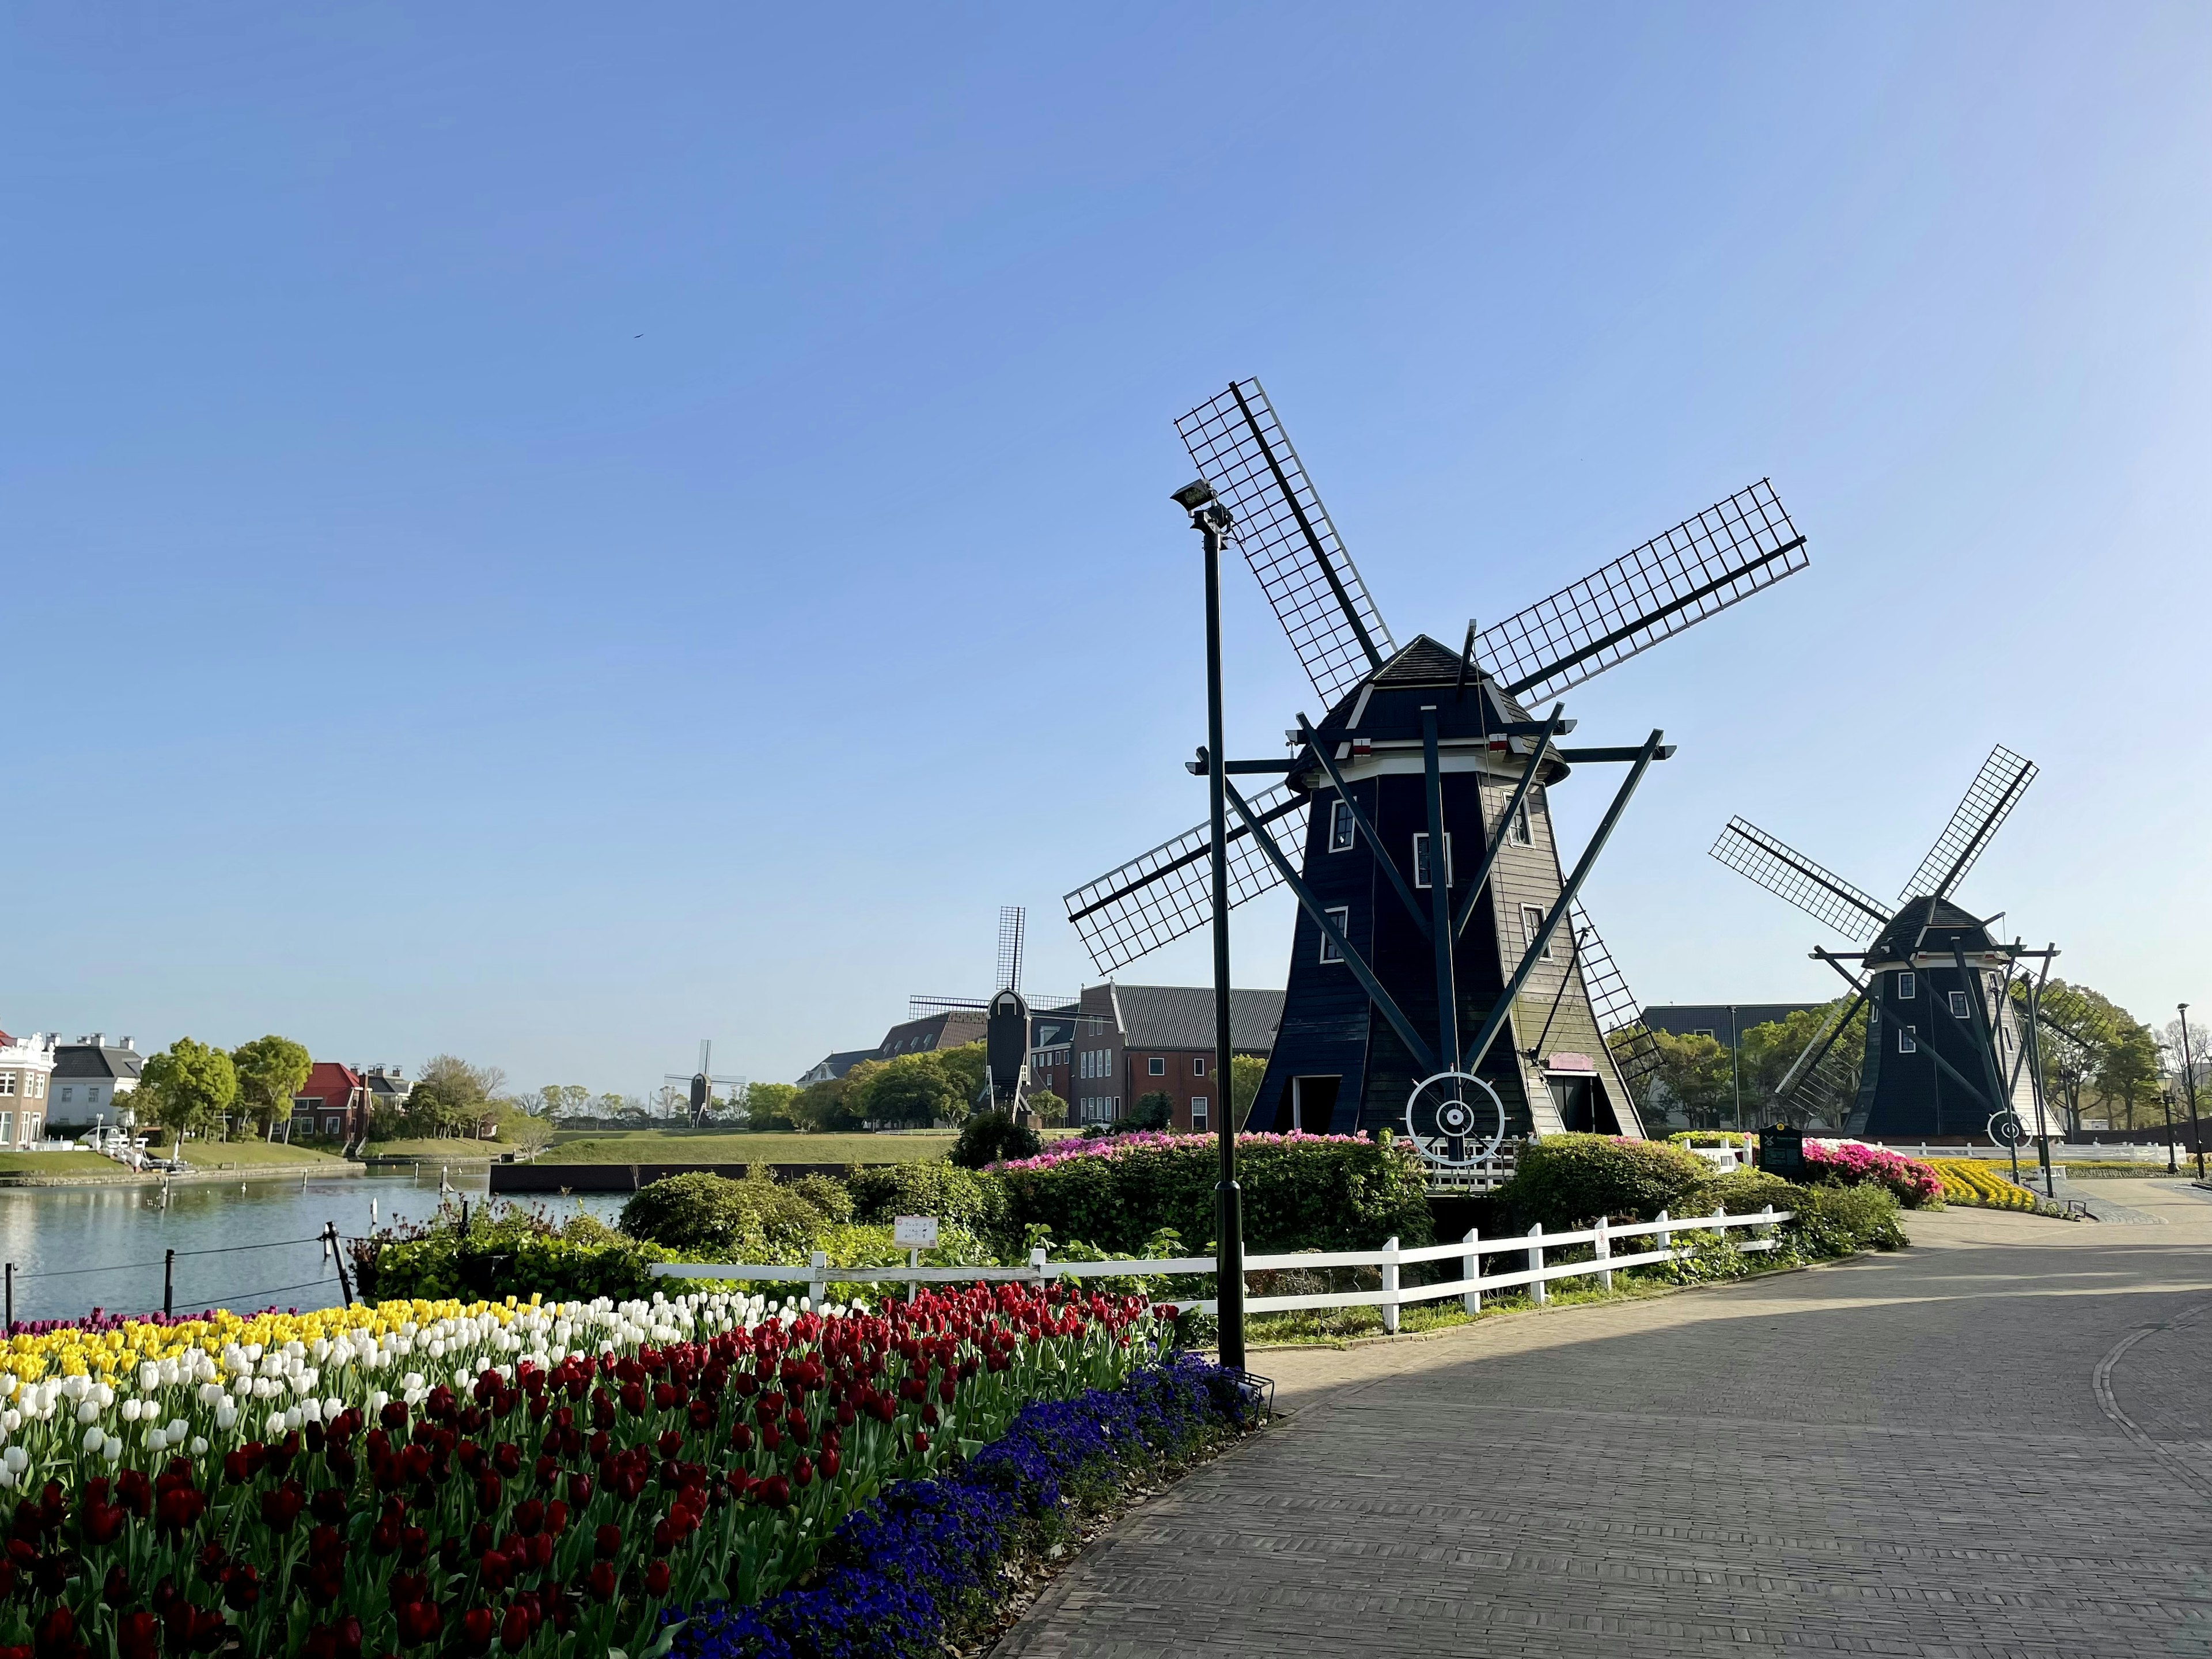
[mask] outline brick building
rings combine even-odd
[[[1172,1127],[1201,1131],[1216,1128],[1226,1098],[1227,1080],[1214,1078],[1214,994],[1209,987],[1127,986],[1110,983],[1087,988],[1076,1005],[1032,1015],[1031,1086],[1048,1091],[1069,1103],[1071,1124],[1107,1123],[1131,1115],[1145,1094],[1169,1095]],[[1231,1038],[1235,1054],[1266,1057],[1273,1046],[1285,998],[1280,991],[1231,990]]]

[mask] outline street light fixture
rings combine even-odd
[[[2205,1155],[2201,1128],[2199,1125],[2193,1071],[2193,1064],[2186,1014],[2189,1005],[2184,1002],[2178,1005],[2184,1066],[2184,1082],[2186,1089],[2197,1181],[2201,1183],[2206,1180]]]
[[[1208,782],[1216,1036],[1213,1084],[1218,1094],[1217,1206],[1217,1341],[1219,1363],[1237,1373],[1245,1369],[1243,1247],[1232,1091],[1233,1079],[1221,638],[1219,598],[1219,556],[1233,518],[1202,477],[1173,493],[1172,497],[1187,513],[1203,541],[1208,723],[1205,763]]]

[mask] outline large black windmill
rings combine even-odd
[[[1741,491],[1522,613],[1467,638],[1458,651],[1422,635],[1401,647],[1393,640],[1257,381],[1242,380],[1182,418],[1177,427],[1315,686],[1325,714],[1317,724],[1298,718],[1290,760],[1229,762],[1227,771],[1279,778],[1249,799],[1231,782],[1231,904],[1287,882],[1300,902],[1282,1024],[1249,1125],[1342,1133],[1410,1126],[1432,1157],[1462,1163],[1498,1133],[1583,1127],[1640,1134],[1632,1084],[1608,1048],[1607,1034],[1642,1035],[1637,1006],[1577,901],[1584,879],[1644,769],[1669,753],[1658,732],[1625,748],[1562,748],[1559,693],[1805,566],[1804,544],[1765,480]],[[1066,896],[1067,910],[1097,969],[1107,974],[1211,921],[1208,830],[1202,824]],[[1571,874],[1564,874],[1547,795],[1577,763],[1626,763],[1630,773]]]
[[[1731,819],[1711,850],[1712,856],[1847,937],[1859,950],[1813,953],[1838,969],[1854,990],[1778,1087],[1775,1098],[1872,1139],[1983,1138],[2008,1115],[2016,1117],[2026,1137],[2047,1134],[2030,1032],[2010,989],[2011,976],[2025,958],[2040,957],[2046,971],[2052,951],[2031,951],[1995,939],[1986,921],[1959,905],[1952,896],[2036,775],[2035,763],[1997,745],[1893,908],[1740,817]],[[1863,1064],[1855,1091],[1837,1085],[1849,1070],[1829,1063],[1829,1055],[1863,1007]]]

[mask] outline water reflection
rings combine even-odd
[[[376,1176],[175,1184],[164,1207],[158,1188],[0,1188],[0,1260],[14,1264],[14,1314],[18,1322],[82,1316],[98,1307],[112,1312],[158,1311],[162,1305],[164,1252],[174,1249],[174,1308],[180,1314],[213,1306],[318,1308],[338,1304],[337,1274],[318,1238],[328,1223],[347,1237],[370,1231],[373,1204],[378,1224],[428,1218],[442,1200],[435,1171],[419,1176]],[[548,1198],[535,1206],[558,1218],[581,1210],[611,1220],[626,1195]],[[453,1192],[476,1206],[484,1202],[485,1177],[477,1174],[453,1177]]]

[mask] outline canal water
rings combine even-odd
[[[451,1190],[441,1194],[440,1174],[434,1170],[422,1175],[186,1183],[172,1186],[167,1199],[154,1187],[20,1188],[0,1189],[0,1260],[14,1265],[14,1313],[17,1322],[81,1316],[95,1310],[129,1314],[161,1310],[166,1252],[173,1249],[173,1307],[179,1315],[219,1306],[242,1311],[271,1306],[303,1310],[334,1306],[340,1301],[339,1280],[319,1237],[334,1222],[342,1238],[365,1235],[375,1225],[427,1218],[453,1196],[484,1202],[486,1179],[482,1173],[453,1176]],[[558,1218],[581,1210],[611,1222],[626,1195],[549,1198],[531,1205]]]

